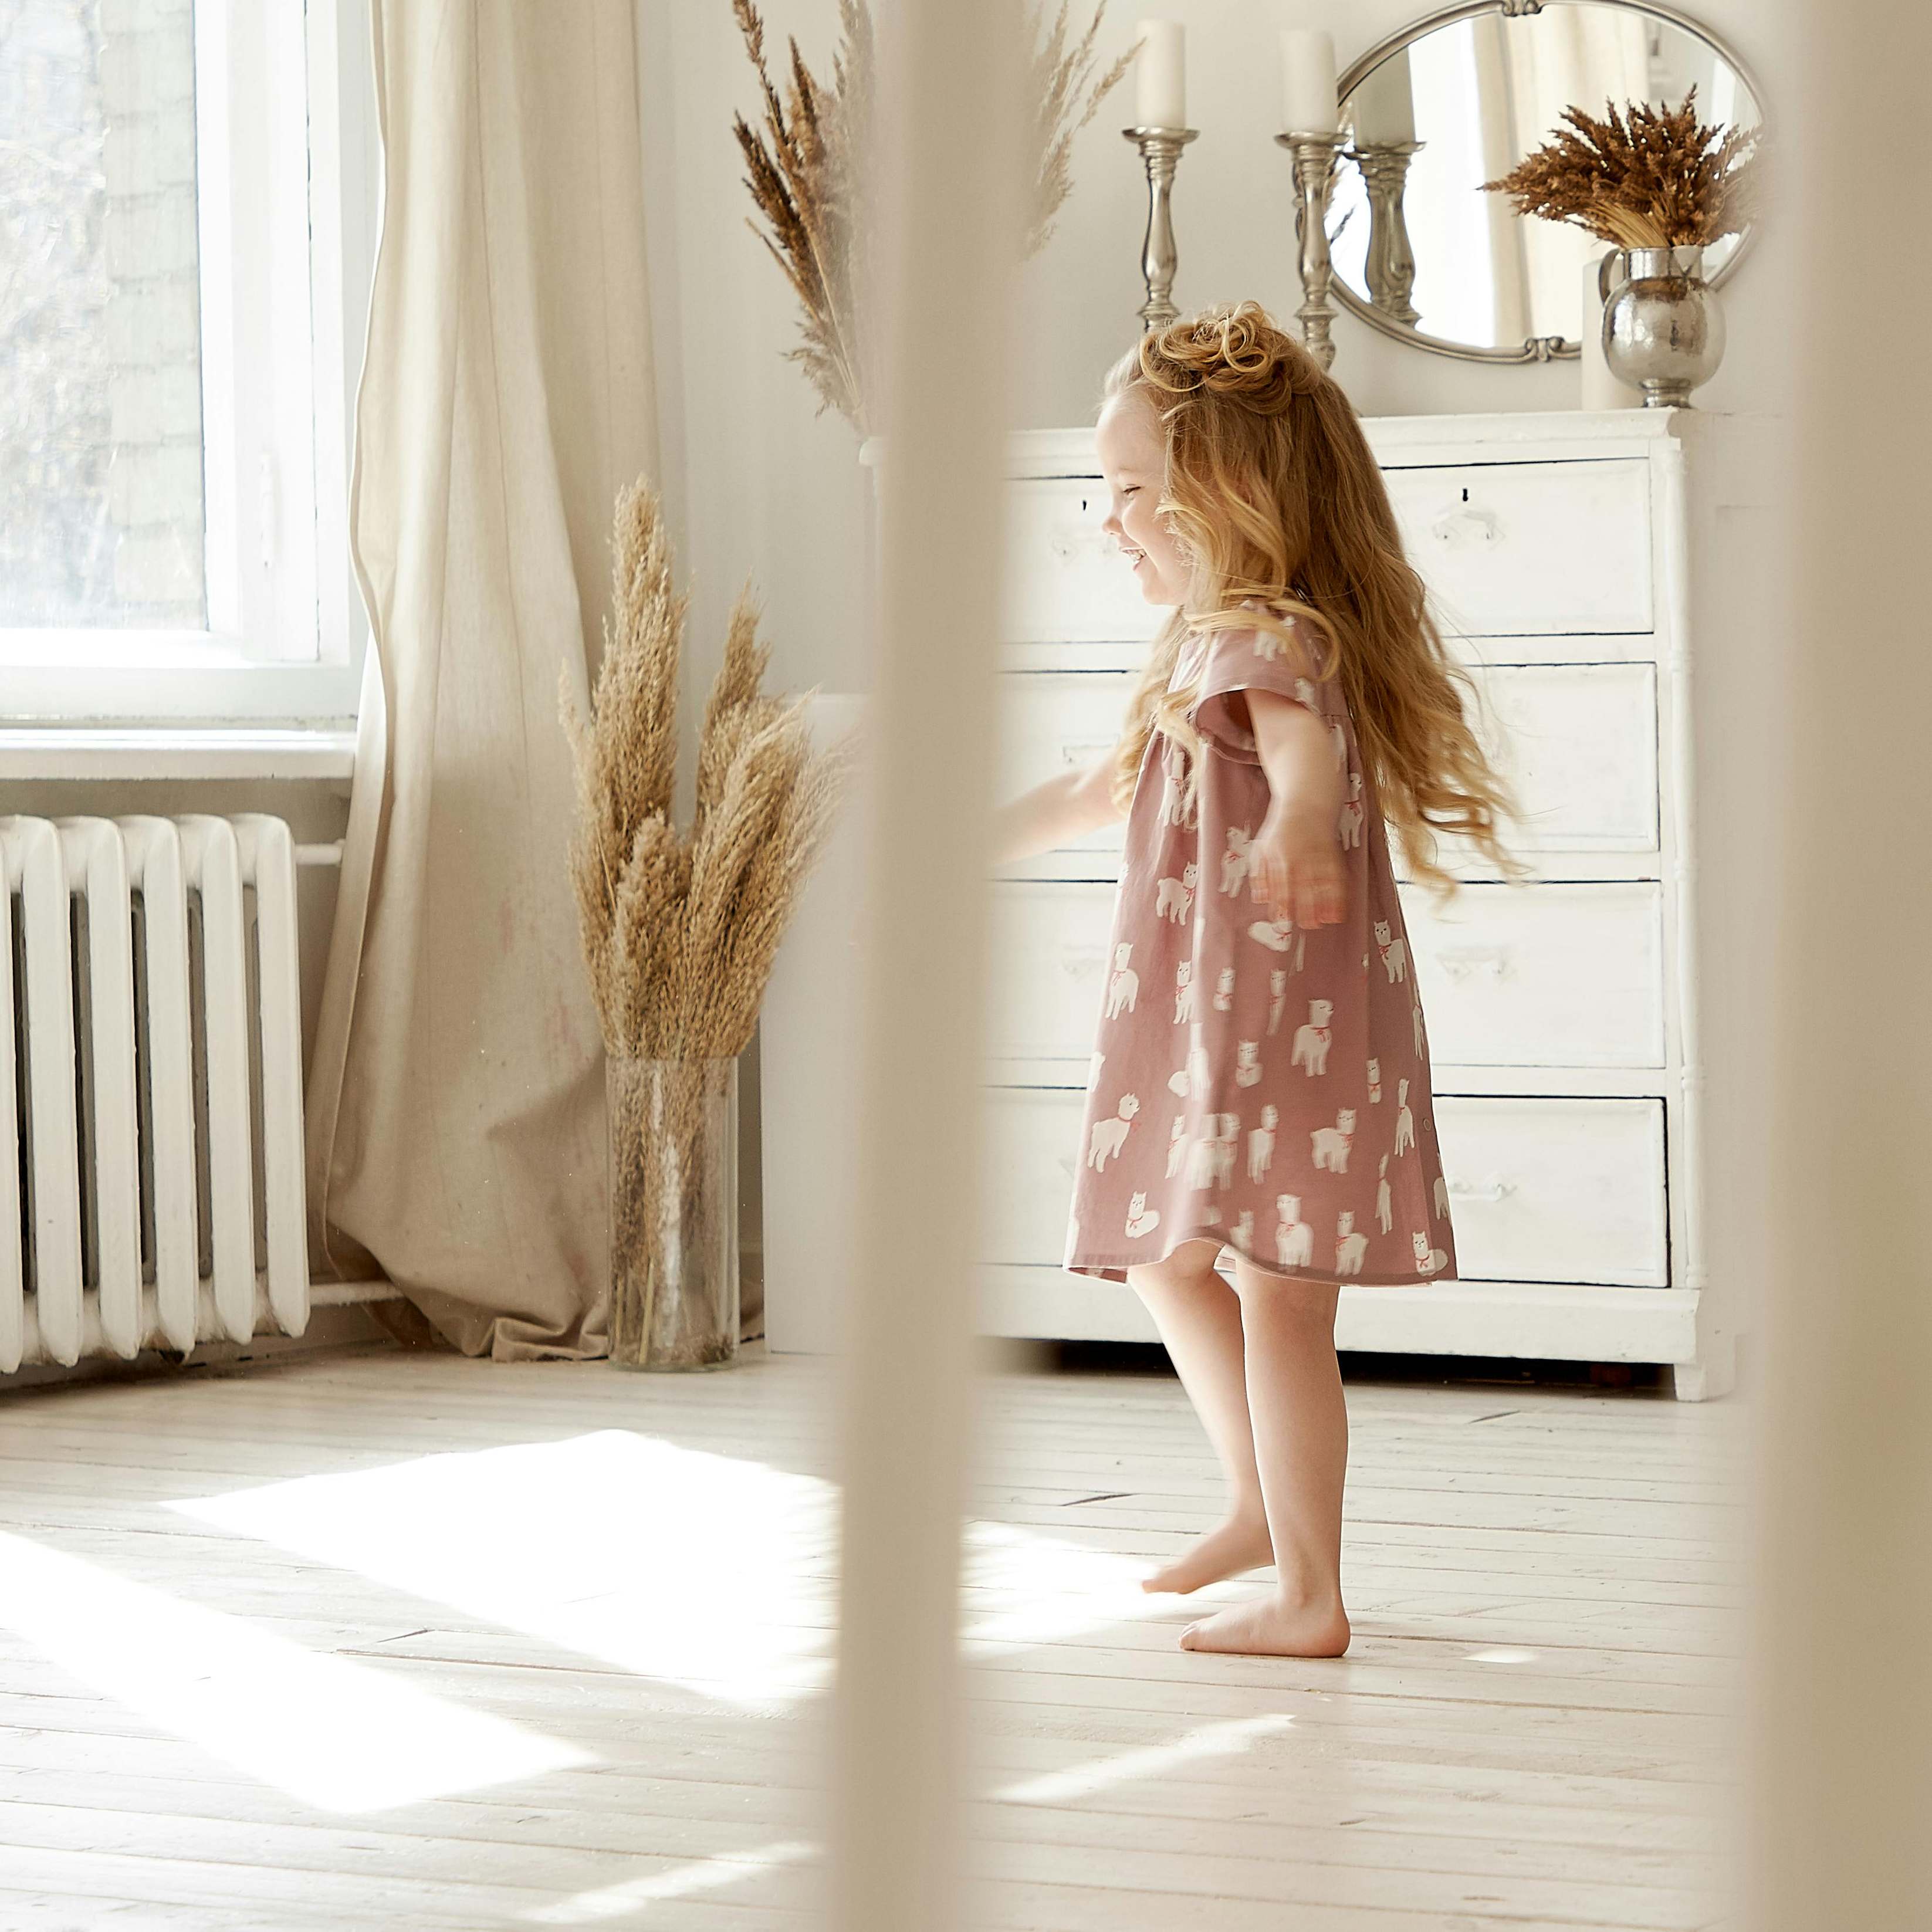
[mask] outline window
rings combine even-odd
[[[346,548],[346,474],[352,356],[359,357],[376,176],[368,94],[367,14],[361,0],[0,0],[0,715],[40,718],[346,715],[353,710],[361,642]]]

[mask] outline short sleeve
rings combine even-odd
[[[1240,694],[1252,688],[1276,692],[1327,718],[1333,715],[1338,701],[1332,682],[1316,679],[1319,652],[1310,646],[1306,627],[1296,622],[1292,643],[1266,628],[1232,627],[1198,634],[1206,652],[1196,698],[1187,714],[1196,727],[1218,752],[1238,761],[1257,765],[1260,762],[1247,705]]]

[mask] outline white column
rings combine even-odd
[[[961,7],[947,0],[903,0],[880,11],[881,238],[888,244],[877,327],[890,364],[884,379],[878,640],[870,729],[870,874],[858,1215],[840,1382],[844,1495],[838,1672],[833,1707],[828,1924],[842,1932],[952,1932],[960,1923],[958,1580],[970,1428],[976,1264],[980,1246],[981,1019],[1006,398],[1010,292],[1021,232],[1017,205],[1020,20],[1011,0]]]
[[[1870,130],[1916,124],[1922,76],[1932,68],[1932,14],[1866,0],[1808,0],[1792,104],[1804,124],[1778,135],[1784,151],[1802,156],[1769,219],[1790,224],[1790,344],[1796,447],[1790,472],[1793,558],[1781,821],[1768,826],[1783,944],[1777,955],[1772,1102],[1777,1152],[1764,1187],[1772,1253],[1762,1406],[1764,1543],[1754,1594],[1761,1635],[1754,1666],[1757,1752],[1750,1925],[1757,1932],[1907,1932],[1932,1917],[1932,1270],[1927,1261],[1932,1178],[1932,1022],[1924,978],[1932,952],[1932,807],[1925,727],[1932,713],[1932,654],[1925,649],[1924,533],[1932,520],[1922,366],[1924,317],[1932,310],[1932,256],[1899,242],[1919,218],[1925,169],[1873,165]],[[1856,265],[1856,300],[1847,307],[1845,265]]]

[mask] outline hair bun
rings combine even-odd
[[[1215,304],[1147,334],[1139,346],[1142,370],[1148,380],[1172,393],[1202,390],[1228,396],[1267,414],[1286,408],[1294,397],[1310,394],[1324,379],[1323,371],[1302,344],[1275,325],[1258,302],[1246,299],[1235,304]]]

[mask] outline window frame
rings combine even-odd
[[[207,630],[80,627],[0,628],[0,717],[26,722],[348,718],[355,715],[368,634],[348,547],[348,484],[355,392],[362,357],[380,188],[367,0],[307,0],[302,6],[261,8],[254,0],[194,0]]]

